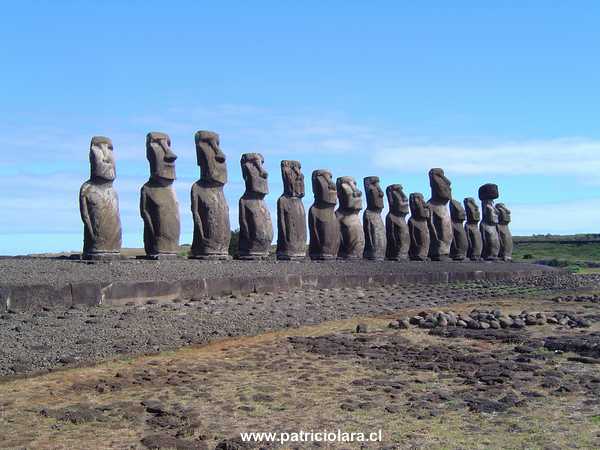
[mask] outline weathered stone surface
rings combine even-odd
[[[304,176],[301,171],[301,165],[299,161],[285,160],[280,162],[284,189],[283,195],[279,197],[277,204],[278,224],[277,259],[282,260],[293,260],[305,258],[306,252],[307,231],[306,222],[306,214],[302,199],[305,194],[305,189]]]
[[[498,186],[492,183],[488,183],[481,186],[478,191],[478,196],[481,201],[488,200],[496,200],[499,196]]]
[[[409,256],[411,260],[418,261],[427,261],[430,247],[430,240],[429,227],[428,223],[430,214],[429,207],[421,193],[411,193],[409,199],[411,216],[408,222],[410,241]]]
[[[380,186],[380,178],[375,176],[370,176],[363,179],[367,202],[367,208],[363,215],[363,227],[365,239],[365,245],[363,257],[370,260],[383,260],[385,256],[387,243],[385,226],[381,214],[384,207],[384,194]]]
[[[339,223],[341,240],[338,257],[342,259],[354,259],[363,257],[365,245],[365,238],[362,225],[360,220],[359,213],[362,208],[362,193],[358,188],[354,178],[347,176],[337,178],[336,183],[337,193],[339,204],[336,214]]]
[[[481,218],[480,210],[474,198],[469,197],[464,199],[463,203],[466,211],[466,217],[465,230],[468,246],[467,256],[470,260],[477,261],[481,260],[482,246],[483,246],[481,233],[479,229],[479,222]]]
[[[84,224],[84,234],[83,259],[105,259],[119,257],[122,243],[122,231],[119,210],[119,202],[117,193],[113,186],[113,182],[116,177],[116,172],[112,141],[108,137],[96,136],[91,140],[89,157],[91,169],[90,179],[81,186],[79,197],[81,218]]]
[[[461,261],[466,258],[468,250],[468,241],[464,226],[464,223],[466,216],[465,210],[460,202],[456,200],[450,200],[450,214],[452,222],[453,238],[450,251],[450,257],[454,260]]]
[[[509,226],[511,219],[511,213],[504,203],[499,203],[496,205],[496,209],[498,216],[498,224],[497,228],[500,242],[500,248],[499,257],[505,261],[512,261],[513,243],[512,235]]]
[[[498,215],[493,201],[498,198],[499,194],[497,185],[489,183],[479,187],[479,197],[482,203],[483,218],[480,224],[480,229],[482,237],[482,257],[486,260],[490,261],[497,260],[500,250],[500,243],[498,231]]]
[[[191,188],[191,207],[194,223],[194,234],[190,257],[196,259],[229,259],[228,249],[231,235],[228,205],[223,192],[223,187],[227,182],[227,172],[226,157],[220,147],[219,134],[209,131],[198,131],[195,135],[195,141],[197,157],[197,162],[201,169],[201,178]]]
[[[429,255],[431,259],[437,261],[449,259],[450,248],[453,237],[453,233],[452,224],[448,208],[448,203],[451,199],[451,182],[444,175],[444,171],[439,168],[434,168],[429,171],[430,188],[432,192],[430,200],[428,202],[430,212],[429,217],[430,244]]]
[[[403,191],[402,185],[398,184],[387,186],[386,193],[389,207],[389,211],[386,217],[386,236],[387,240],[386,255],[386,259],[403,261],[408,259],[408,255],[410,246],[410,235],[406,218],[409,212],[409,202],[407,197]]]
[[[250,260],[263,259],[268,257],[273,237],[273,228],[270,213],[264,198],[268,193],[268,172],[263,168],[264,158],[260,153],[247,153],[242,155],[241,160],[242,173],[245,183],[245,191],[239,202],[239,220],[240,224],[239,247],[239,259]]]
[[[146,141],[146,154],[150,167],[150,179],[141,189],[140,211],[144,224],[144,245],[147,257],[153,259],[176,256],[179,247],[180,227],[180,218],[179,207],[175,192],[172,185],[176,178],[175,163],[177,157],[171,149],[171,142],[168,135],[160,132],[152,132],[147,134]]]
[[[309,211],[308,221],[309,225],[309,255],[312,260],[325,260],[336,259],[339,250],[341,237],[339,224],[334,210],[337,202],[337,195],[336,186],[333,182],[331,172],[326,170],[315,170],[312,174],[312,187],[314,195],[314,202]]]

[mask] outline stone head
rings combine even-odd
[[[461,203],[457,200],[452,199],[449,204],[451,219],[454,222],[463,222],[466,218],[466,212]]]
[[[483,201],[490,200],[496,200],[499,196],[498,186],[492,183],[488,183],[481,186],[478,191],[479,200]]]
[[[366,195],[367,203],[367,209],[374,211],[379,211],[383,210],[384,206],[384,195],[383,191],[380,186],[380,181],[379,177],[375,176],[370,176],[363,179],[364,187]]]
[[[299,161],[289,160],[281,160],[281,170],[284,189],[284,195],[292,197],[303,198],[305,194],[305,189],[304,176],[301,171],[301,164]]]
[[[511,221],[511,212],[506,206],[504,203],[499,203],[495,205],[495,206],[498,217],[498,223],[504,225],[508,225]]]
[[[386,194],[390,211],[396,215],[407,215],[409,212],[409,201],[407,197],[403,191],[403,186],[399,184],[389,185],[386,189]]]
[[[465,208],[466,214],[466,218],[468,223],[476,223],[481,220],[481,216],[479,207],[476,202],[474,198],[468,197],[470,198],[465,198],[463,203]]]
[[[409,201],[411,214],[411,217],[417,220],[427,220],[430,216],[430,211],[424,197],[421,193],[411,193],[409,197]]]
[[[195,142],[197,158],[197,162],[201,169],[201,180],[213,183],[220,185],[224,185],[227,181],[227,172],[226,157],[220,148],[219,134],[209,131],[198,131],[195,135]]]
[[[113,150],[113,145],[111,139],[103,136],[94,136],[91,141],[90,146],[90,151],[89,155],[91,170],[91,179],[103,181],[113,181],[116,177],[116,168]]]
[[[242,155],[240,163],[241,165],[243,178],[245,182],[246,192],[252,192],[258,194],[265,195],[269,193],[268,184],[268,172],[263,168],[264,158],[261,153],[246,153]]]
[[[482,205],[483,211],[483,222],[489,225],[498,225],[498,214],[494,206],[490,200]]]
[[[161,179],[171,181],[176,179],[175,163],[177,156],[171,149],[171,140],[167,134],[159,132],[149,132],[146,138],[146,155],[150,165],[151,178],[157,180]]]
[[[359,189],[354,178],[349,176],[337,177],[336,184],[337,193],[339,204],[339,208],[343,210],[344,209],[359,211],[362,209],[362,193]]]
[[[331,171],[320,169],[312,171],[312,186],[315,202],[317,204],[332,206],[335,206],[337,202],[337,193],[336,186],[333,181]]]
[[[432,199],[438,201],[446,203],[451,200],[452,196],[451,183],[449,179],[445,177],[443,169],[439,168],[434,168],[429,171],[429,175],[430,185],[432,193]]]

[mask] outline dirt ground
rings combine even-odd
[[[89,368],[69,369],[40,376],[2,382],[0,386],[0,448],[39,449],[177,448],[181,449],[296,448],[501,449],[527,449],[600,448],[600,304],[587,291],[584,296],[573,292],[571,296],[500,299],[485,298],[440,308],[466,314],[474,309],[499,310],[507,314],[522,311],[569,314],[587,318],[588,325],[584,328],[549,323],[518,328],[491,330],[452,327],[389,329],[390,320],[414,316],[421,309],[403,310],[385,317],[344,320],[260,335],[252,338],[232,339],[152,356],[113,361]],[[337,431],[350,432],[382,432],[382,443],[264,443],[246,446],[240,442],[240,432],[264,432]],[[361,332],[356,332],[357,324],[367,325]]]

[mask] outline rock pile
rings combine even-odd
[[[398,329],[408,329],[412,325],[426,329],[449,327],[459,327],[473,329],[504,329],[508,328],[519,329],[529,326],[549,324],[583,328],[591,327],[591,321],[568,312],[557,312],[551,313],[523,311],[518,314],[511,314],[503,313],[500,309],[490,310],[474,309],[468,314],[451,311],[423,312],[409,318],[402,318],[390,322],[389,328]]]
[[[558,303],[569,302],[583,302],[600,303],[600,294],[591,294],[589,295],[567,295],[554,297],[553,300]]]

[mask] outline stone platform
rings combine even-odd
[[[122,305],[141,304],[150,300],[165,301],[199,299],[208,296],[286,291],[299,288],[312,289],[350,287],[366,287],[380,284],[409,283],[443,283],[478,280],[513,280],[524,279],[554,272],[559,275],[562,271],[539,265],[521,263],[441,262],[341,261],[258,261],[254,262],[232,261],[204,261],[181,259],[164,261],[126,260],[106,262],[85,262],[72,260],[43,258],[8,258],[0,260],[0,310],[28,310],[54,306],[87,305]]]

